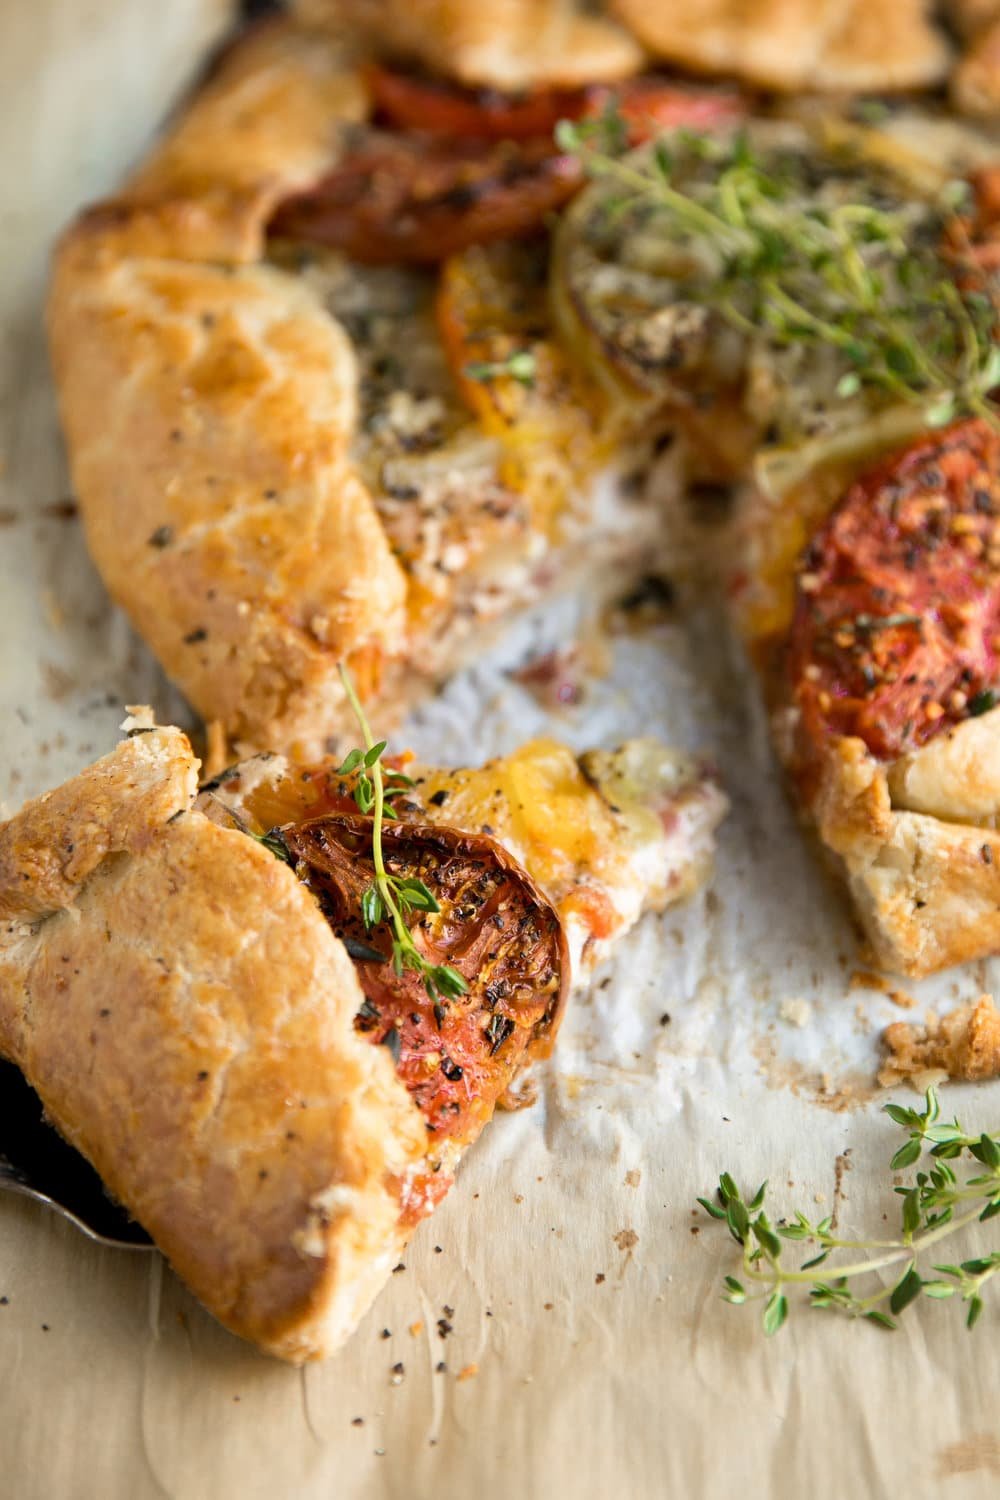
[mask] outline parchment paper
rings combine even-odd
[[[941,1496],[956,1500],[995,1493],[1000,1479],[1000,1307],[991,1306],[972,1337],[951,1305],[921,1305],[893,1336],[802,1310],[776,1340],[765,1342],[752,1315],[719,1302],[719,1276],[734,1267],[732,1242],[693,1207],[724,1167],[748,1184],[770,1177],[777,1202],[817,1205],[870,1234],[894,1208],[885,1161],[896,1143],[873,1084],[879,1028],[901,1015],[882,994],[848,987],[858,956],[847,916],[819,873],[785,806],[741,656],[728,641],[720,605],[682,593],[676,622],[612,640],[613,664],[577,709],[550,719],[506,671],[575,631],[583,606],[560,606],[513,631],[494,658],[464,676],[410,725],[406,739],[426,756],[475,759],[547,728],[580,746],[647,731],[715,755],[733,800],[713,888],[683,908],[645,922],[616,962],[572,1008],[552,1062],[538,1072],[535,1108],[499,1118],[467,1160],[451,1198],[425,1228],[347,1350],[299,1373],[256,1354],[216,1327],[155,1257],[102,1251],[37,1206],[0,1196],[0,1496],[14,1500],[226,1500],[536,1496],[552,1497]],[[100,590],[71,510],[40,331],[40,298],[50,237],[78,203],[107,188],[136,153],[226,19],[226,0],[7,0],[0,10],[0,171],[2,178],[0,580],[0,794],[10,809],[113,745],[122,702],[152,700],[164,718],[184,711]],[[977,1128],[1000,1126],[1000,1086],[945,1090],[945,1104]],[[969,998],[992,986],[992,965],[910,989],[922,1005]]]

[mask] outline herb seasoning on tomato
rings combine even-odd
[[[923,744],[944,727],[991,708],[1000,674],[1000,435],[987,421],[963,421],[892,456],[855,482],[807,548],[799,578],[787,667],[806,735],[815,743],[832,734],[860,737],[876,757],[889,759]]]
[[[392,823],[381,830],[387,864],[396,879],[420,880],[433,895],[437,911],[410,911],[407,922],[421,953],[434,964],[446,959],[465,980],[465,991],[451,996],[430,993],[420,973],[393,963],[383,927],[367,929],[362,918],[362,896],[372,880],[371,820],[357,815],[333,814],[280,830],[282,839],[301,876],[317,896],[324,913],[353,956],[365,1000],[354,1022],[357,1030],[390,1051],[398,1074],[421,1111],[433,1138],[469,1143],[484,1125],[521,1065],[553,1036],[566,995],[569,973],[564,934],[555,910],[512,857],[490,838],[435,825]]]

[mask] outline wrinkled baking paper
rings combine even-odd
[[[524,625],[411,723],[408,742],[428,758],[482,757],[549,730],[582,747],[650,731],[716,759],[732,798],[713,887],[683,908],[649,921],[571,1009],[552,1062],[538,1070],[536,1107],[499,1118],[467,1160],[451,1198],[423,1229],[350,1346],[326,1364],[297,1371],[258,1355],[213,1324],[155,1256],[103,1251],[36,1205],[0,1195],[0,1496],[21,1500],[226,1500],[535,1496],[653,1500],[742,1495],[790,1497],[988,1496],[1000,1485],[1000,1308],[994,1299],[972,1338],[954,1305],[922,1304],[894,1335],[801,1310],[776,1340],[764,1341],[754,1315],[719,1301],[720,1275],[735,1268],[729,1236],[693,1207],[725,1167],[747,1185],[769,1177],[775,1197],[871,1234],[894,1209],[886,1163],[895,1142],[873,1083],[879,1029],[903,1014],[882,992],[849,987],[859,962],[847,916],[798,833],[778,785],[751,683],[710,597],[693,607],[682,591],[675,622],[610,640],[611,665],[574,709],[549,717],[508,671],[579,631],[581,609],[563,604]],[[164,718],[182,712],[150,658],[103,596],[71,510],[40,329],[40,300],[50,237],[77,204],[107,188],[135,155],[227,18],[224,0],[10,0],[0,9],[2,313],[0,796],[9,810],[113,745],[123,702],[152,701]],[[988,963],[907,990],[922,1009],[996,990],[1000,974]],[[977,1128],[1000,1126],[1000,1085],[945,1090],[945,1104]]]

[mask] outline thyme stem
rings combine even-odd
[[[402,878],[392,875],[385,864],[383,844],[383,829],[386,818],[397,816],[387,805],[386,779],[381,760],[386,741],[376,742],[367,717],[347,668],[341,662],[339,672],[346,696],[362,732],[364,749],[351,751],[339,769],[342,774],[358,770],[355,798],[361,811],[372,815],[372,856],[375,878],[362,897],[362,914],[366,927],[373,927],[387,914],[393,934],[392,963],[398,977],[408,969],[420,974],[429,997],[436,1001],[454,999],[468,991],[468,984],[460,972],[449,964],[431,964],[417,946],[405,919],[406,912],[418,911],[434,913],[440,910],[437,900],[422,879],[414,876]],[[407,779],[392,771],[389,776],[405,786]]]
[[[628,134],[613,112],[597,121],[559,123],[556,137],[561,149],[576,152],[592,176],[625,190],[605,207],[618,236],[608,241],[624,259],[632,228],[687,247],[694,269],[689,286],[677,282],[679,298],[709,306],[747,338],[750,369],[755,345],[830,347],[843,371],[831,381],[837,398],[850,398],[866,387],[921,407],[930,426],[938,426],[963,413],[975,414],[1000,430],[1000,413],[988,397],[1000,381],[1000,308],[995,277],[977,265],[975,250],[956,211],[955,184],[949,184],[935,204],[879,178],[873,202],[840,201],[851,183],[834,170],[812,176],[789,146],[757,149],[744,131],[728,139],[679,129],[635,153],[624,154]]]
[[[378,756],[369,769],[374,792],[372,845],[376,884],[382,901],[389,912],[397,940],[408,945],[412,944],[412,938],[394,898],[384,860],[382,839],[385,799],[381,760]],[[346,695],[361,729],[366,752],[371,752],[376,744],[368,720],[347,669],[340,663],[339,671]]]
[[[858,1241],[853,1244],[858,1248],[894,1245],[894,1249],[886,1254],[836,1268],[836,1276],[841,1279],[848,1279],[875,1271],[904,1260],[912,1261],[931,1245],[978,1220],[981,1212],[981,1206],[961,1217],[954,1219],[916,1239],[892,1241]],[[816,1278],[810,1272],[777,1270],[770,1274],[758,1271],[749,1259],[751,1248],[744,1246],[744,1268],[748,1279],[759,1282],[814,1283]]]
[[[925,1151],[929,1158],[909,1185],[895,1187],[902,1200],[900,1238],[857,1240],[835,1237],[829,1217],[816,1225],[801,1212],[772,1226],[764,1210],[766,1182],[748,1203],[728,1172],[720,1177],[716,1204],[704,1198],[697,1200],[713,1218],[725,1221],[741,1248],[742,1274],[747,1284],[761,1288],[759,1294],[749,1298],[743,1283],[731,1276],[725,1277],[725,1297],[733,1304],[763,1299],[765,1333],[775,1333],[788,1316],[789,1302],[784,1290],[808,1286],[811,1307],[832,1309],[894,1329],[896,1317],[922,1294],[939,1301],[958,1295],[967,1305],[967,1327],[973,1328],[983,1308],[982,1289],[1000,1270],[1000,1249],[955,1265],[937,1264],[935,1279],[922,1276],[917,1264],[938,1243],[1000,1214],[1000,1137],[965,1135],[957,1120],[940,1124],[936,1091],[928,1089],[923,1113],[891,1103],[885,1107],[891,1118],[909,1132],[907,1140],[895,1153],[890,1164],[893,1171],[919,1163]],[[849,1283],[896,1265],[905,1267],[897,1282],[858,1297]],[[793,1271],[782,1264],[783,1241],[812,1242],[820,1252]],[[830,1266],[826,1280],[817,1279],[816,1269],[838,1250],[874,1251],[868,1257]],[[960,1183],[948,1162],[967,1154],[986,1169]],[[955,1207],[973,1204],[955,1217]]]

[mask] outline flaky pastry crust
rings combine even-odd
[[[570,87],[627,78],[642,66],[643,51],[626,31],[605,18],[586,14],[576,0],[502,0],[486,6],[475,0],[295,0],[294,11],[311,24],[341,32],[345,27],[357,31],[370,46],[419,62],[428,69],[466,84],[514,91],[538,86]]]
[[[329,1354],[353,1330],[399,1254],[400,1184],[426,1149],[424,1125],[384,1049],[372,1047],[352,1029],[362,997],[352,963],[294,872],[258,844],[191,811],[198,764],[179,730],[142,731],[59,789],[29,804],[0,830],[0,1051],[22,1068],[58,1129],[93,1163],[108,1188],[147,1229],[181,1277],[226,1328],[295,1363]]]
[[[349,339],[302,280],[261,263],[266,220],[278,197],[319,177],[337,154],[337,125],[364,114],[365,91],[329,41],[276,23],[241,44],[117,200],[85,213],[58,247],[48,311],[52,356],[73,476],[90,547],[110,590],[204,717],[220,720],[231,741],[316,751],[337,727],[344,700],[336,663],[350,662],[362,687],[372,690],[403,647],[405,581],[367,491],[346,458],[356,414],[357,372]]]
[[[943,36],[930,22],[926,0],[614,0],[611,9],[654,55],[699,72],[736,76],[756,85],[784,90],[878,90],[928,87],[946,77],[950,53]]]
[[[891,766],[876,760],[858,738],[832,739],[825,752],[815,800],[807,810],[824,844],[840,861],[857,912],[879,965],[891,971],[920,976],[1000,950],[1000,835],[994,829],[895,806],[890,791]]]

